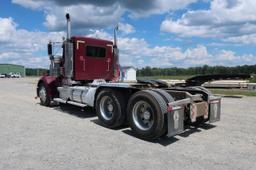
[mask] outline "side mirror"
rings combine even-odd
[[[51,56],[52,56],[52,43],[50,41],[48,44],[48,55]]]

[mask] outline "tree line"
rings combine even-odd
[[[146,76],[176,76],[195,75],[215,74],[256,74],[256,65],[246,65],[230,67],[226,66],[211,66],[205,65],[203,66],[198,67],[180,68],[176,67],[168,68],[164,68],[148,67],[148,66],[137,70],[137,76],[141,77]]]
[[[198,67],[180,68],[176,67],[168,68],[162,68],[150,67],[148,66],[137,70],[137,76],[141,77],[146,76],[148,77],[153,76],[187,76],[195,75],[216,74],[256,74],[256,65],[246,65],[230,67],[226,66],[211,66],[205,65],[203,66]],[[41,76],[49,73],[49,69],[35,68],[26,68],[26,76]]]
[[[38,68],[26,68],[26,76],[41,76],[49,73],[49,70],[48,69]]]

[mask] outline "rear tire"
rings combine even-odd
[[[116,128],[124,124],[126,112],[125,114],[125,100],[123,96],[120,92],[112,90],[102,90],[97,96],[95,106],[97,115],[99,119],[106,127],[111,128]]]
[[[40,100],[40,104],[44,106],[49,106],[51,101],[51,100],[47,92],[46,87],[42,82],[39,86],[39,88],[38,92]]]
[[[162,97],[157,93],[153,91],[149,90],[144,90],[136,93],[131,97],[128,103],[127,111],[128,115],[128,121],[131,128],[135,133],[138,137],[147,140],[152,140],[157,138],[162,135],[162,133],[164,125],[164,115],[167,111],[167,107],[166,103]]]
[[[168,93],[164,90],[160,89],[151,89],[156,92],[160,95],[161,95],[164,100],[167,102],[165,103],[173,102],[174,100],[174,98]]]
[[[169,93],[164,90],[160,89],[151,89],[156,92],[160,95],[161,95],[163,99],[164,99],[167,104],[174,101],[174,99]],[[164,116],[164,125],[162,133],[161,137],[162,136],[167,135],[168,129],[168,119],[167,121],[168,117],[166,113]]]

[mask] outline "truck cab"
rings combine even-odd
[[[72,37],[72,41],[74,45],[74,55],[73,53],[74,59],[73,63],[74,67],[73,76],[73,80],[79,81],[84,80],[92,80],[97,79],[112,80],[114,77],[114,71],[113,67],[114,63],[113,48],[113,42],[110,41],[91,38],[85,37]]]

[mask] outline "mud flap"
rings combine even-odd
[[[167,136],[170,137],[175,135],[184,131],[184,109],[181,107],[176,107],[173,111],[166,113],[168,114],[167,117],[168,129]]]
[[[209,122],[212,123],[218,121],[220,121],[221,107],[221,98],[215,98],[215,99],[210,101],[210,115]]]

